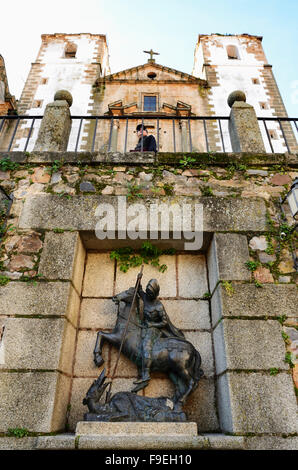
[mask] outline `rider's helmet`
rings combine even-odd
[[[158,281],[155,279],[151,279],[148,283],[146,287],[146,292],[148,296],[152,298],[156,298],[159,294],[160,288]]]

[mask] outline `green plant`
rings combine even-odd
[[[271,241],[268,241],[268,245],[265,251],[266,253],[270,255],[274,254],[274,249],[273,245]]]
[[[213,194],[212,188],[208,186],[200,186],[200,189],[203,196],[212,196]]]
[[[211,293],[209,292],[205,292],[202,298],[205,299],[210,299],[211,297]]]
[[[106,169],[102,171],[103,176],[104,175],[111,176],[115,176],[116,172],[115,170],[111,169]],[[127,173],[129,174],[133,174],[134,172],[132,171],[131,173],[130,169]]]
[[[9,428],[8,431],[8,436],[20,438],[22,438],[29,435],[29,431],[25,428]]]
[[[43,279],[45,277],[41,274],[37,274],[33,276],[27,276],[23,274],[20,279],[23,282],[32,283],[33,285],[37,285],[37,280]]]
[[[270,371],[270,375],[273,375],[274,376],[278,374],[279,370],[280,369],[275,368],[271,368]]]
[[[290,240],[290,239],[293,234],[293,227],[292,227],[285,223],[284,223],[280,225],[279,230],[279,239],[283,241],[284,242]]]
[[[286,320],[287,316],[285,315],[280,315],[282,316],[278,316],[277,319],[282,326]]]
[[[154,167],[153,172],[155,177],[162,177],[163,172],[164,168],[163,166],[159,166],[155,168]]]
[[[258,261],[254,261],[250,260],[250,261],[245,262],[246,267],[251,271],[253,272],[254,271],[260,266],[260,263]]]
[[[286,344],[290,344],[290,340],[288,335],[283,331],[282,330],[281,334]]]
[[[141,186],[129,183],[128,182],[127,189],[128,187],[128,192],[127,196],[128,200],[136,198],[143,198],[143,194],[139,191],[142,189]]]
[[[291,352],[287,351],[285,355],[285,359],[284,362],[288,364],[290,368],[294,368],[295,365],[294,365],[292,361],[292,357]]]
[[[64,233],[65,230],[60,228],[54,228],[53,231],[55,233]]]
[[[85,176],[87,172],[88,168],[88,167],[86,164],[85,167],[80,167],[79,173],[78,171],[79,176]]]
[[[72,195],[67,193],[64,191],[60,192],[62,193],[58,193],[58,195],[61,199],[63,197],[67,199],[71,199],[72,197]]]
[[[226,291],[228,296],[232,296],[234,292],[234,289],[231,282],[227,281],[222,281],[221,283],[223,287],[224,287]]]
[[[180,165],[184,168],[185,168],[189,167],[193,162],[194,164],[196,160],[193,158],[189,156],[183,156],[183,159],[179,160]]]
[[[0,170],[5,172],[6,171],[10,170],[14,170],[18,169],[20,165],[18,163],[11,161],[12,160],[8,157],[4,157],[4,158],[0,160]]]
[[[174,185],[169,183],[165,183],[163,186],[163,188],[165,192],[165,194],[169,196],[173,195],[173,191]]]
[[[255,281],[254,282],[256,287],[258,288],[262,288],[263,286],[263,284],[262,283],[255,279]]]
[[[45,171],[52,175],[54,173],[58,172],[63,166],[64,163],[63,160],[55,160],[52,165],[51,167],[47,167]]]
[[[6,200],[2,202],[3,207],[4,206],[1,210],[0,208],[0,239],[4,236],[7,230],[6,223],[7,214],[8,204],[8,200],[7,202]]]
[[[268,211],[266,214],[266,222],[268,226],[268,228],[271,233],[274,232],[275,232],[275,227],[274,222],[271,217]]]
[[[236,170],[241,171],[245,171],[247,170],[247,166],[243,164],[240,164],[236,162],[232,163],[227,167],[227,169],[228,173],[232,173],[233,174]]]
[[[173,249],[162,250],[148,242],[144,242],[140,250],[135,251],[130,247],[125,247],[115,250],[110,253],[110,258],[116,260],[119,264],[120,270],[123,272],[127,272],[130,267],[135,267],[139,266],[143,264],[150,264],[158,268],[159,272],[164,272],[168,267],[164,264],[160,264],[159,257],[164,254],[171,255],[175,254],[175,250]]]
[[[247,166],[242,164],[238,164],[237,169],[241,171],[246,171],[247,170]]]
[[[5,286],[10,280],[7,276],[3,275],[0,274],[0,286]]]

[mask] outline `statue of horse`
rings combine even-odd
[[[175,393],[172,399],[176,410],[181,409],[189,394],[196,388],[203,373],[201,367],[201,358],[199,353],[189,341],[175,337],[160,337],[155,341],[152,351],[152,358],[151,371],[158,371],[168,374],[175,387]],[[122,338],[127,322],[133,299],[134,291],[133,287],[114,296],[112,300],[118,304],[117,320],[113,332],[109,333],[101,331],[98,332],[94,353],[94,362],[99,367],[103,364],[102,349],[105,342],[109,342],[119,350]],[[141,377],[142,365],[142,324],[136,305],[132,310],[122,348],[122,353],[134,363],[135,363]]]

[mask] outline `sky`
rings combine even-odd
[[[30,69],[31,63],[35,61],[41,42],[41,34],[60,33],[89,33],[106,34],[108,42],[111,68],[112,73],[147,62],[148,56],[142,51],[152,49],[160,53],[156,62],[187,73],[192,73],[195,46],[199,34],[219,33],[224,34],[239,34],[244,33],[263,36],[263,47],[269,63],[273,65],[273,71],[289,116],[298,117],[298,62],[297,58],[298,8],[298,0],[150,0],[141,2],[136,0],[52,0],[48,2],[37,0],[15,0],[1,3],[0,54],[4,57],[8,78],[10,91],[18,100]]]

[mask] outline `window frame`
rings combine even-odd
[[[241,60],[239,49],[239,47],[237,45],[233,44],[228,44],[226,47],[226,51],[228,60]],[[238,57],[233,57],[229,56],[229,52],[228,49],[230,48],[235,48],[236,56]]]
[[[141,106],[142,112],[151,113],[155,113],[159,112],[159,93],[156,93],[144,92],[142,93],[141,94]],[[145,97],[155,97],[156,99],[156,106],[155,111],[151,110],[145,110],[144,106],[145,104]]]
[[[69,42],[65,44],[63,58],[70,59],[75,59],[77,56],[78,45],[76,43],[72,42]],[[75,49],[75,50],[72,49],[76,48]]]
[[[269,103],[265,102],[259,102],[260,109],[262,110],[266,110],[270,109]]]

